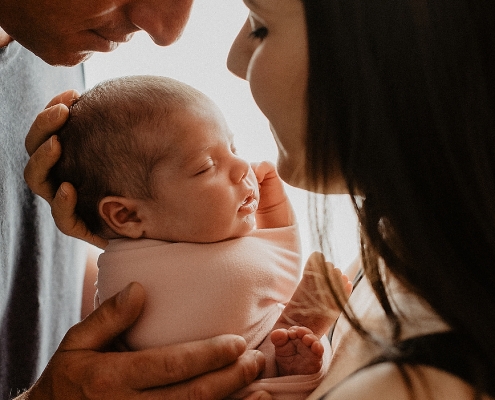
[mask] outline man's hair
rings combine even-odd
[[[52,170],[50,179],[56,188],[63,182],[69,182],[76,188],[78,197],[76,211],[92,233],[101,234],[106,226],[99,214],[98,207],[100,200],[107,196],[127,196],[135,198],[153,198],[153,171],[158,162],[166,157],[167,149],[153,140],[154,135],[147,135],[167,126],[166,121],[173,111],[186,106],[204,95],[190,86],[169,78],[153,76],[130,76],[104,81],[82,95],[70,108],[70,115],[64,126],[57,132],[62,148],[62,156]]]

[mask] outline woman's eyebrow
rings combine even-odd
[[[261,8],[257,0],[244,0],[245,4],[249,6],[249,8],[259,9]]]

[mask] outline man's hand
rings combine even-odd
[[[50,170],[59,159],[62,151],[60,144],[53,133],[62,127],[69,115],[69,106],[79,97],[79,93],[73,89],[56,96],[36,118],[25,140],[26,150],[31,157],[25,168],[24,177],[31,190],[43,198],[50,204],[53,217],[57,226],[63,233],[86,241],[101,248],[105,247],[108,242],[104,239],[94,235],[88,230],[83,221],[79,219],[75,213],[75,207],[77,200],[77,194],[73,186],[65,181],[58,189],[53,187],[48,178]]]
[[[84,320],[69,330],[41,377],[29,391],[17,398],[33,400],[84,399],[222,399],[252,382],[264,367],[264,357],[258,350],[246,351],[246,342],[242,337],[231,335],[224,335],[205,340],[140,351],[128,352],[108,351],[111,344],[128,328],[135,322],[143,307],[145,294],[141,285],[132,283],[120,293],[106,301]]]
[[[260,197],[258,209],[256,215],[257,224],[258,228],[274,228],[290,226],[295,223],[295,216],[284,188],[283,183],[278,174],[274,165],[266,161],[258,163],[253,163],[252,167],[254,171],[259,185]]]

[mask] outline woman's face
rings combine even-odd
[[[234,74],[249,81],[253,97],[261,110],[268,119],[279,150],[278,171],[283,180],[294,186],[305,188],[304,170],[307,109],[306,95],[308,71],[308,54],[306,29],[303,5],[301,0],[243,0],[249,9],[249,16],[234,42],[228,58],[228,67]]]

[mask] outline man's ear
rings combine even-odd
[[[132,238],[140,238],[145,230],[143,222],[140,216],[140,210],[138,202],[136,200],[118,196],[108,196],[99,201],[99,213],[101,217],[106,223],[110,229],[121,236]]]

